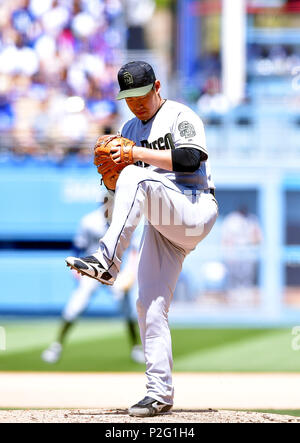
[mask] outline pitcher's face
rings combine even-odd
[[[159,80],[156,80],[153,87],[149,93],[143,96],[135,97],[130,97],[125,99],[127,104],[129,108],[137,118],[143,121],[149,120],[157,111],[161,105],[160,88],[160,84]]]

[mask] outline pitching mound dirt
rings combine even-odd
[[[265,413],[236,411],[222,410],[182,410],[176,409],[171,413],[151,418],[146,418],[142,419],[128,416],[127,410],[98,409],[100,410],[4,410],[0,411],[0,423],[300,423],[300,418],[291,416]]]

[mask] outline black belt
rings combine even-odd
[[[210,194],[212,194],[215,198],[215,189],[211,188],[209,190]]]

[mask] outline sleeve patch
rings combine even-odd
[[[197,134],[193,125],[187,121],[184,121],[179,124],[178,129],[180,133],[180,136],[183,137],[188,138],[193,137]]]

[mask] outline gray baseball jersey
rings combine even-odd
[[[139,146],[161,150],[188,147],[195,148],[207,153],[204,127],[202,121],[196,113],[186,106],[180,103],[170,100],[166,100],[154,117],[144,123],[136,117],[124,124],[119,133],[123,136],[132,140]],[[184,186],[201,190],[215,187],[212,180],[209,160],[201,163],[199,169],[192,173],[168,171],[153,166],[138,164],[141,166],[146,166],[155,171],[163,175],[171,181]]]

